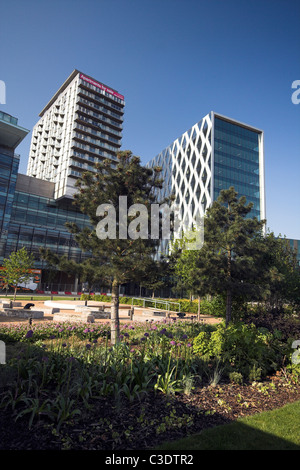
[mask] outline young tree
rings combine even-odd
[[[28,253],[25,247],[24,247],[16,252],[12,252],[9,258],[3,259],[3,271],[2,278],[5,283],[14,287],[14,301],[16,298],[17,289],[20,284],[28,282],[32,275],[30,270],[34,268],[34,258],[33,254]]]
[[[177,262],[177,273],[186,286],[199,296],[206,294],[215,294],[226,295],[226,322],[228,326],[232,316],[232,303],[233,297],[237,298],[242,296],[246,297],[251,294],[257,293],[261,276],[261,271],[260,261],[263,255],[262,232],[264,221],[259,221],[255,218],[246,217],[251,210],[252,204],[246,205],[246,197],[237,198],[237,193],[232,186],[227,190],[222,190],[217,200],[207,209],[204,221],[204,245],[200,250],[190,251],[182,250]]]
[[[161,289],[165,287],[170,287],[172,284],[172,270],[170,264],[166,259],[156,260],[153,259],[153,263],[149,265],[145,278],[140,280],[140,286],[148,289],[152,291],[152,299],[155,295],[155,291]]]
[[[177,287],[188,290],[192,294],[198,296],[198,305],[197,320],[200,321],[201,297],[210,292],[209,285],[209,280],[205,271],[203,262],[203,258],[201,255],[201,250],[189,250],[185,249],[185,239],[183,238],[182,242],[176,244],[175,250],[172,254],[175,264],[175,273],[177,277]]]
[[[49,249],[41,248],[40,252],[42,259],[46,260],[50,269],[54,269],[65,273],[70,276],[70,275],[74,275],[79,277],[81,282],[88,284],[88,291],[90,292],[94,285],[100,282],[103,278],[103,273],[98,263],[92,258],[88,258],[81,262],[76,262],[75,260],[69,259],[66,255],[60,256],[54,253]]]
[[[227,190],[222,190],[218,198],[206,211],[204,244],[201,255],[204,272],[210,281],[210,288],[217,293],[226,295],[226,324],[228,325],[231,320],[232,298],[235,297],[252,295],[258,292],[259,284],[263,269],[260,263],[263,252],[262,243],[264,220],[260,221],[255,217],[251,218],[246,216],[250,213],[253,204],[247,204],[244,196],[238,199],[237,193],[232,186]]]
[[[262,281],[262,286],[264,290],[262,297],[271,309],[278,312],[282,311],[285,303],[288,303],[298,308],[300,304],[300,272],[295,251],[291,247],[288,241],[281,237],[276,237],[273,232],[266,234],[263,241],[264,249],[264,254],[263,265],[266,267],[264,277]]]
[[[119,288],[121,284],[130,280],[138,281],[144,277],[152,263],[153,257],[158,241],[151,238],[150,221],[150,205],[155,203],[155,196],[154,189],[162,187],[162,182],[159,177],[161,168],[149,169],[141,166],[139,157],[133,155],[131,151],[124,151],[117,154],[118,161],[116,168],[108,159],[96,165],[97,173],[87,172],[75,183],[79,191],[74,195],[75,204],[81,212],[89,216],[91,226],[82,228],[74,224],[67,224],[70,231],[75,234],[76,241],[84,251],[89,251],[103,274],[103,278],[111,282],[112,288],[111,331],[111,341],[113,345],[118,341],[119,333]]]

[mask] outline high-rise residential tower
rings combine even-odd
[[[157,195],[157,200],[161,201],[172,194],[175,196],[175,203],[184,227],[190,227],[194,224],[198,215],[203,216],[206,210],[218,196],[221,190],[234,186],[239,196],[246,196],[248,202],[254,203],[250,216],[255,216],[260,220],[265,219],[264,149],[263,142],[263,131],[251,126],[211,111],[199,122],[183,134],[148,163],[148,167],[161,166],[164,185]]]
[[[74,70],[41,112],[39,120],[33,129],[27,171],[27,175],[55,183],[54,198],[71,197],[75,193],[74,183],[84,170],[94,171],[94,164],[105,158],[116,160],[116,154],[121,146],[124,106],[124,96],[113,89],[78,71]]]

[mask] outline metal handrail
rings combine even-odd
[[[146,303],[149,302],[154,303],[154,307],[151,307],[156,309],[157,308],[156,305],[159,304],[164,304],[167,308],[163,309],[169,312],[170,310],[171,303],[173,305],[177,305],[179,308],[178,312],[180,313],[180,303],[176,302],[162,300],[150,298],[132,297],[132,307],[133,305],[133,301],[136,300],[143,301],[143,307],[146,308]]]

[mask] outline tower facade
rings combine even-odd
[[[190,227],[195,224],[198,216],[202,217],[207,209],[218,196],[221,190],[234,186],[239,196],[246,196],[248,203],[252,201],[253,205],[250,216],[256,216],[260,221],[266,217],[265,203],[264,164],[263,131],[248,125],[211,111],[204,118],[183,134],[148,163],[149,167],[158,166],[162,167],[163,188],[157,192],[157,200],[162,201],[165,197],[174,196],[176,208],[181,221],[181,227]]]
[[[2,238],[6,236],[10,221],[18,171],[20,156],[14,151],[30,131],[18,125],[18,119],[4,112],[0,111],[0,231],[1,243],[0,252],[1,254]]]
[[[94,171],[94,164],[106,158],[116,161],[116,152],[120,150],[122,137],[124,106],[124,96],[114,90],[75,69],[41,112],[39,120],[33,129],[27,171],[27,175],[55,183],[54,198],[72,197],[75,191],[75,181],[85,170]]]

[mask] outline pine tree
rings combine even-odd
[[[204,225],[204,246],[201,255],[203,269],[210,282],[210,288],[217,293],[226,295],[226,324],[228,325],[231,320],[232,300],[233,296],[248,296],[258,292],[259,282],[263,269],[260,264],[263,254],[263,246],[261,242],[263,235],[264,220],[260,221],[255,217],[247,217],[253,207],[252,203],[246,204],[246,197],[242,196],[238,200],[237,193],[231,186],[228,190],[222,190],[218,198],[207,210]]]
[[[155,203],[155,188],[162,188],[162,182],[160,176],[161,168],[150,169],[141,166],[139,157],[133,155],[131,151],[124,151],[117,154],[118,162],[115,167],[110,160],[106,160],[96,165],[97,173],[85,172],[76,183],[78,191],[74,196],[76,206],[83,213],[88,215],[90,220],[90,226],[81,228],[75,224],[67,224],[70,231],[75,234],[76,240],[82,250],[90,253],[94,263],[98,265],[104,279],[111,282],[112,290],[111,329],[111,343],[116,345],[119,335],[119,288],[121,284],[130,281],[138,281],[145,277],[153,262],[153,257],[158,241],[151,238],[150,220],[151,204]],[[135,206],[136,213],[126,212],[134,203],[141,206]],[[138,213],[139,217],[133,217]]]
[[[232,318],[232,298],[247,297],[258,293],[260,289],[259,282],[265,272],[260,263],[264,255],[264,248],[262,231],[265,221],[259,221],[255,218],[246,217],[252,209],[252,204],[246,204],[246,198],[242,197],[238,199],[236,190],[232,187],[227,190],[222,190],[217,200],[207,209],[204,221],[204,246],[199,250],[185,251],[183,245],[176,264],[177,274],[185,286],[200,297],[206,294],[218,294],[226,297],[226,324],[228,325]]]

